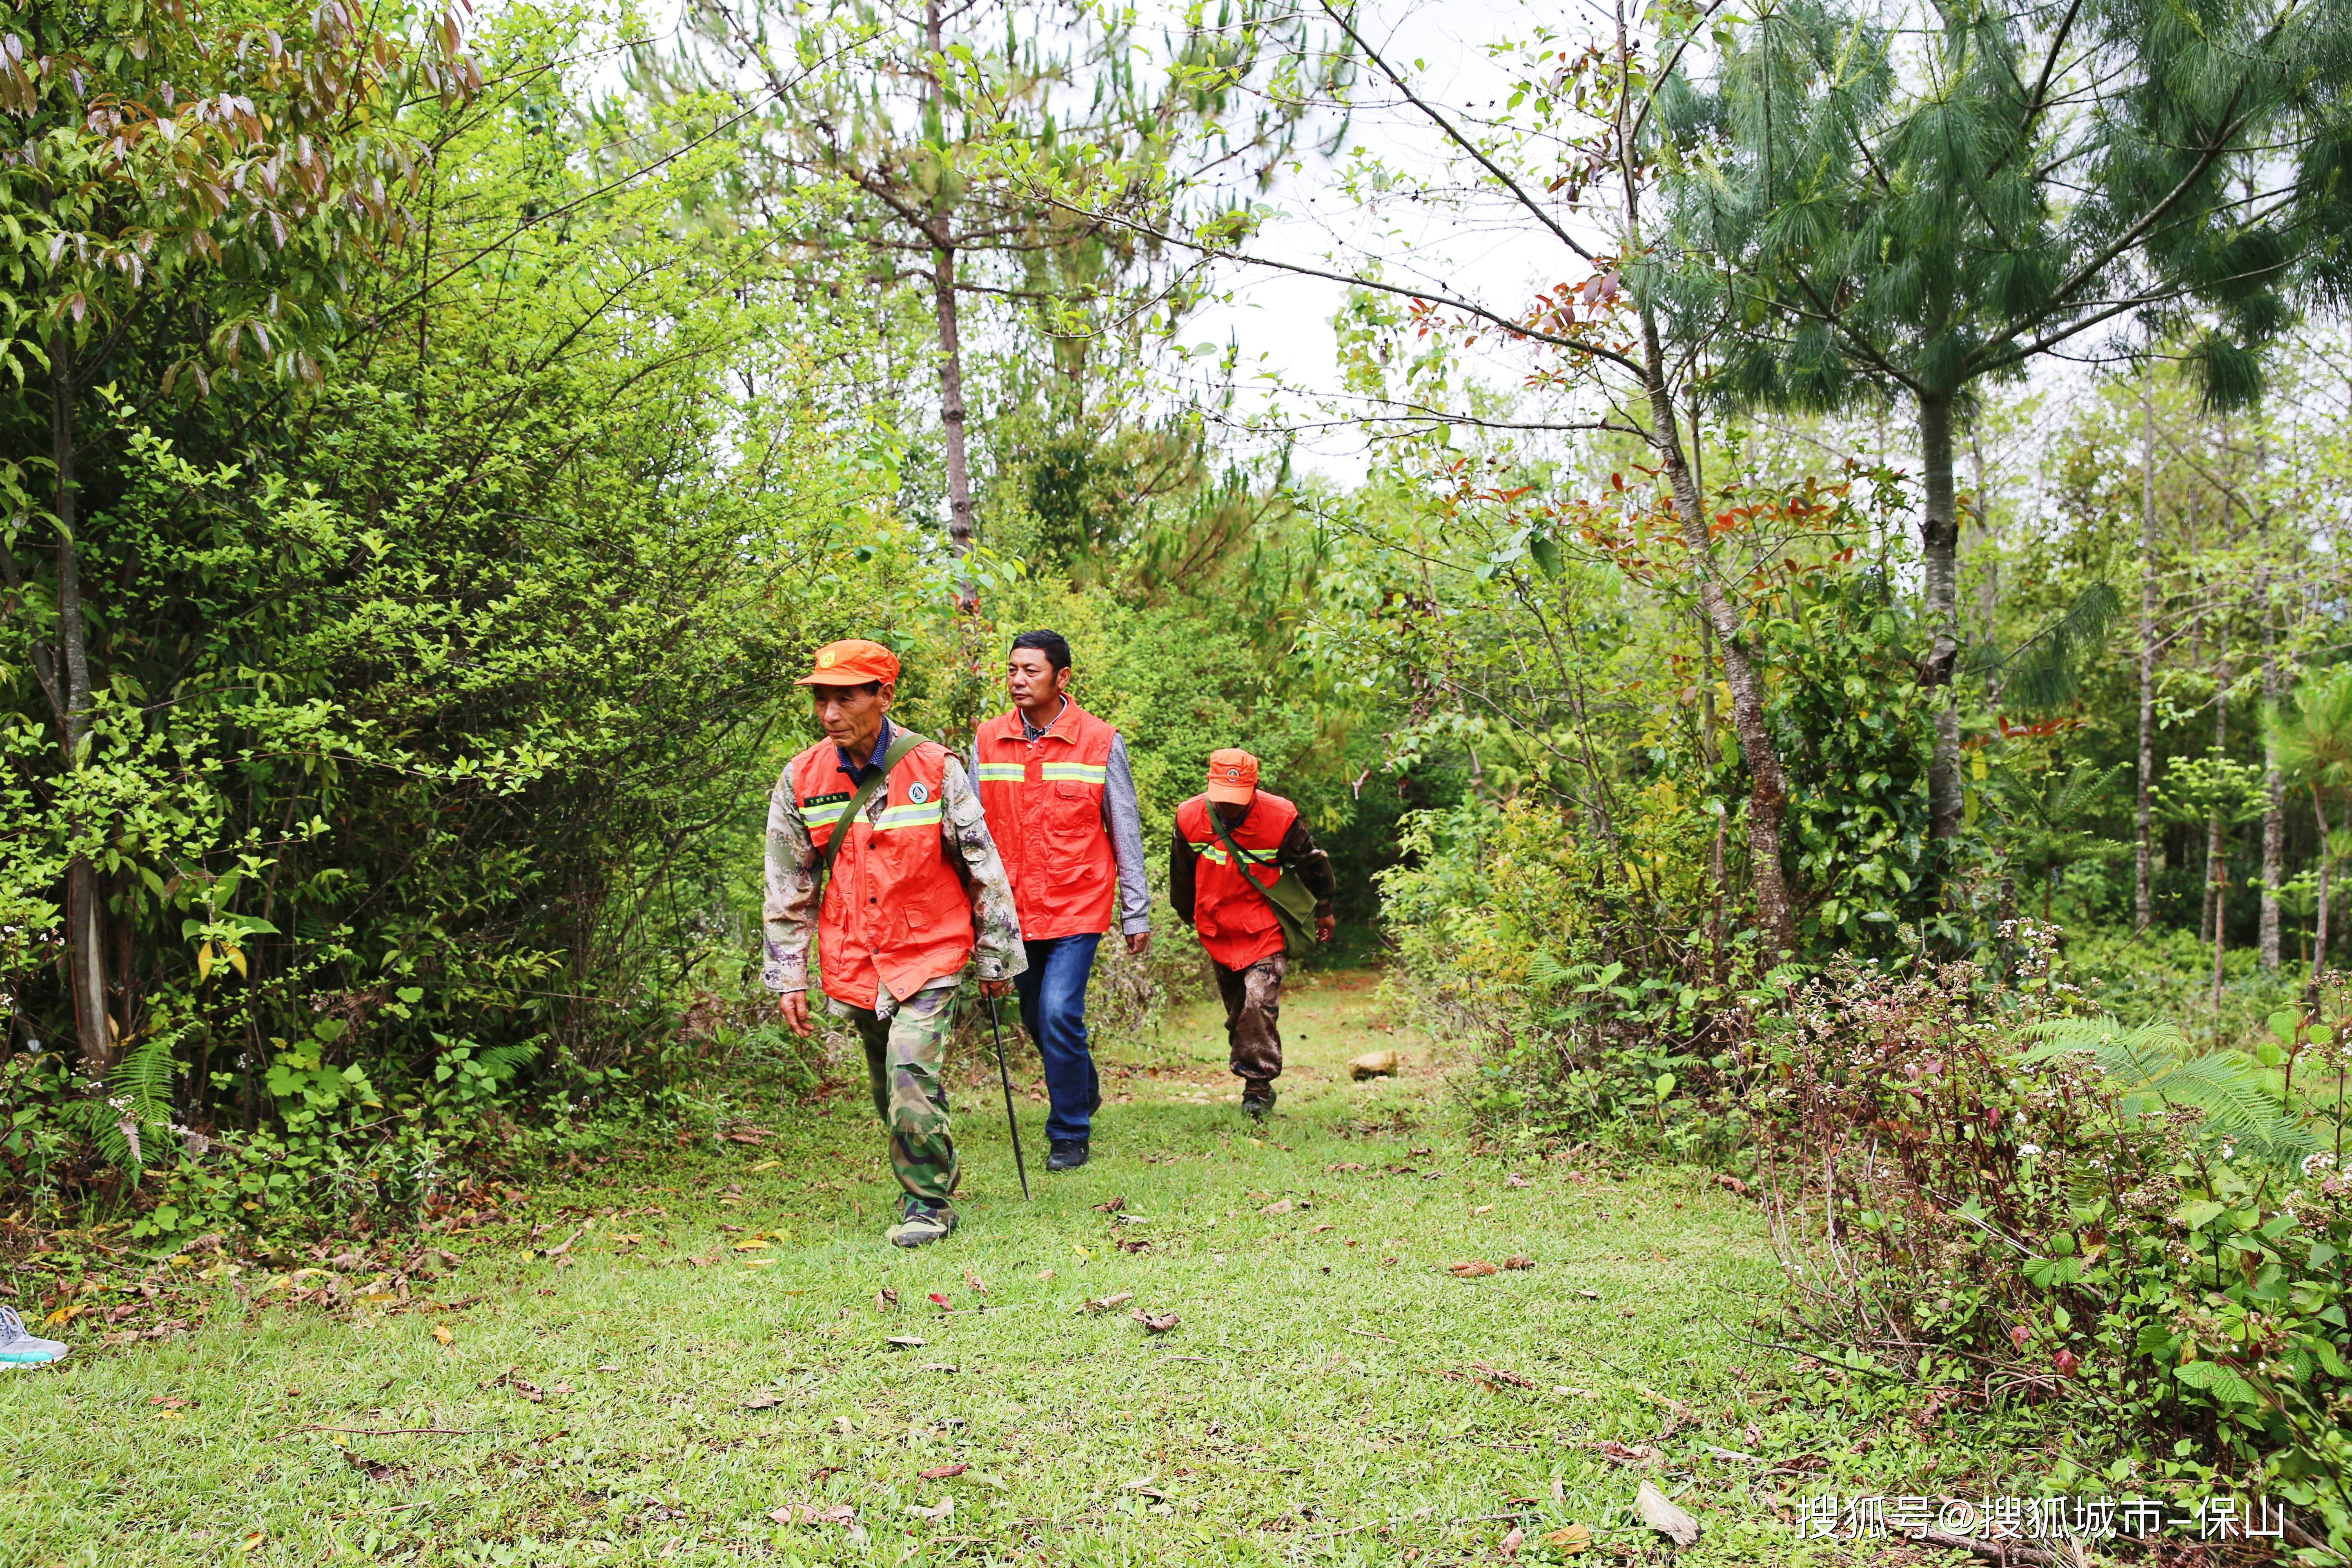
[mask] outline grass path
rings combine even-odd
[[[1619,1173],[1569,1163],[1472,1156],[1426,1043],[1379,1031],[1369,975],[1315,976],[1285,1006],[1290,1060],[1279,1114],[1261,1140],[1241,1120],[1215,1018],[1190,1011],[1148,1047],[1113,1056],[1093,1163],[1021,1201],[994,1094],[959,1099],[963,1228],[945,1246],[898,1255],[878,1242],[894,1191],[859,1095],[762,1120],[781,1131],[767,1146],[593,1175],[530,1206],[667,1211],[597,1219],[562,1264],[531,1256],[518,1227],[493,1230],[437,1294],[485,1298],[461,1313],[215,1310],[213,1325],[168,1342],[77,1352],[64,1371],[0,1379],[0,1562],[6,1564],[833,1563],[1423,1563],[1490,1560],[1517,1525],[1523,1563],[1559,1559],[1543,1536],[1575,1523],[1591,1531],[1591,1562],[1660,1552],[1630,1511],[1640,1475],[1655,1474],[1707,1527],[1686,1563],[1790,1561],[1773,1481],[1708,1447],[1781,1456],[1847,1443],[1842,1413],[1795,1404],[1738,1331],[1777,1283],[1754,1212],[1695,1173]],[[1347,1056],[1397,1044],[1412,1064],[1399,1081],[1348,1082]],[[1446,1264],[1517,1256],[1533,1267],[1461,1279]],[[1178,1314],[1172,1331],[1148,1335],[1129,1310]],[[772,1523],[794,1504],[843,1522]],[[1032,1159],[1042,1159],[1041,1113],[1025,1104]]]

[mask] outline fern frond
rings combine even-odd
[[[2030,1026],[2023,1036],[2038,1041],[2021,1055],[2022,1063],[2036,1065],[2068,1057],[2083,1056],[2116,1091],[2126,1113],[2168,1104],[2200,1110],[2211,1132],[2232,1139],[2256,1159],[2281,1160],[2309,1152],[2317,1144],[2311,1130],[2287,1114],[2282,1100],[2261,1064],[2242,1050],[2205,1048],[2191,1041],[2174,1026],[2158,1022],[2129,1028],[2111,1019],[2066,1017]]]
[[[1561,964],[1547,951],[1538,948],[1530,958],[1528,968],[1528,979],[1531,984],[1549,990],[1566,983],[1573,977],[1573,972]]]
[[[483,1076],[497,1085],[502,1085],[540,1055],[540,1047],[527,1043],[490,1047],[478,1052],[474,1058]]]

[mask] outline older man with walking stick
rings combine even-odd
[[[779,994],[782,1016],[797,1035],[809,1034],[808,947],[815,929],[822,989],[850,1018],[865,1047],[875,1109],[888,1130],[891,1165],[904,1191],[900,1220],[886,1232],[891,1245],[910,1248],[946,1237],[957,1225],[950,1202],[960,1175],[940,1069],[953,999],[967,965],[976,968],[984,997],[1001,998],[1026,964],[1012,896],[979,801],[960,762],[943,747],[889,721],[900,662],[886,647],[853,639],[819,648],[806,685],[825,738],[792,759],[772,792],[766,835],[763,984]]]

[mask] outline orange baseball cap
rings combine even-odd
[[[1226,804],[1245,804],[1253,799],[1257,788],[1259,766],[1258,760],[1249,752],[1236,748],[1225,748],[1213,751],[1209,760],[1206,796],[1210,801]]]
[[[864,639],[850,639],[828,644],[815,651],[814,672],[797,680],[796,685],[854,687],[870,682],[895,683],[901,670],[898,658],[884,646]]]

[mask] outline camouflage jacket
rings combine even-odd
[[[818,897],[817,855],[786,768],[772,793],[766,832],[762,984],[778,993],[809,989],[808,963]],[[974,963],[981,979],[1007,979],[1024,971],[1028,963],[1010,888],[977,795],[961,763],[950,753],[943,763],[942,842],[946,859],[956,870],[974,910]],[[877,789],[864,810],[870,822],[884,809],[887,792]],[[877,1011],[887,1014],[894,1009],[886,991]]]

